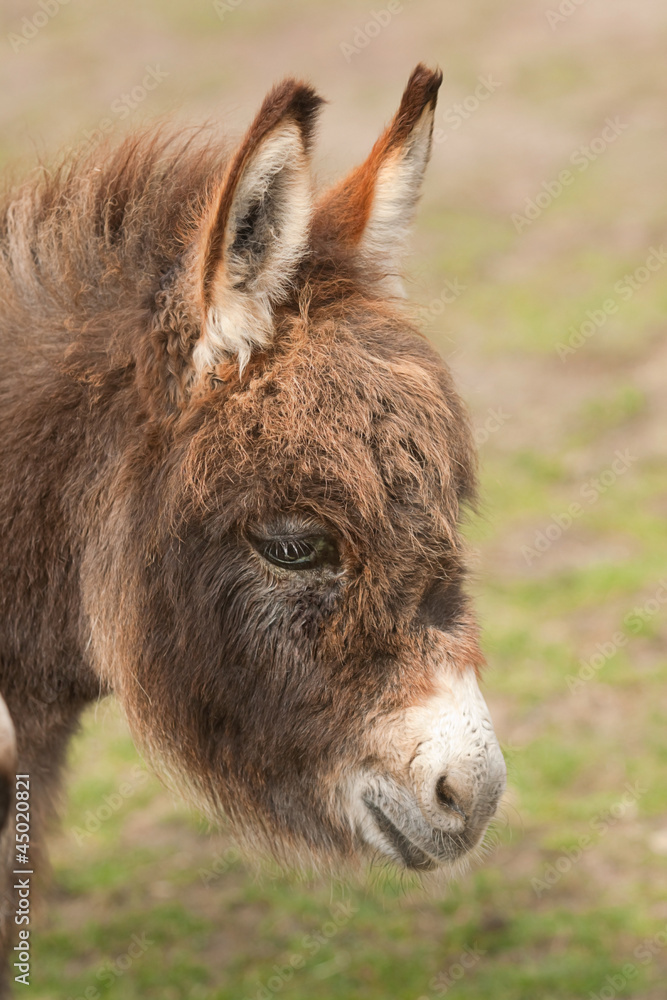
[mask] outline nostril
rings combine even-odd
[[[437,781],[435,790],[436,798],[440,805],[454,812],[463,818],[467,822],[467,816],[464,810],[459,803],[447,779],[447,775],[441,775]]]

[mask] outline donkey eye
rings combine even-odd
[[[291,537],[253,540],[254,546],[267,561],[279,567],[290,570],[305,570],[320,567],[338,567],[340,563],[339,553],[334,541],[329,537],[321,535],[302,537]]]

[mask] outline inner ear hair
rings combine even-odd
[[[289,273],[289,261],[285,261],[285,255],[300,257],[303,249],[298,233],[294,233],[292,237],[285,231],[290,223],[289,211],[299,207],[290,205],[291,196],[298,197],[300,187],[308,204],[303,206],[310,216],[311,207],[307,165],[297,149],[294,163],[287,159],[283,162],[278,148],[275,162],[266,166],[266,172],[248,178],[244,190],[239,191],[228,226],[228,243],[225,251],[227,271],[235,289],[262,290],[264,286],[271,298],[278,298],[282,289],[282,282]],[[285,270],[280,274],[273,274],[269,266],[273,255],[279,258]],[[215,279],[215,267],[209,276],[212,283]]]

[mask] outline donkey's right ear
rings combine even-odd
[[[297,266],[307,248],[312,208],[310,149],[315,120],[322,101],[308,85],[288,79],[268,94],[258,114],[230,163],[201,228],[198,259],[202,314],[202,334],[193,351],[195,375],[236,354],[242,370],[254,350],[268,347],[273,333],[273,307],[285,296]]]

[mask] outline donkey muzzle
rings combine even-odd
[[[393,859],[399,865],[418,870],[428,870],[461,857],[479,842],[496,810],[505,787],[506,775],[505,763],[473,670],[461,673],[443,672],[437,695],[420,705],[410,707],[379,726],[381,753],[354,783],[356,830],[366,845]]]

